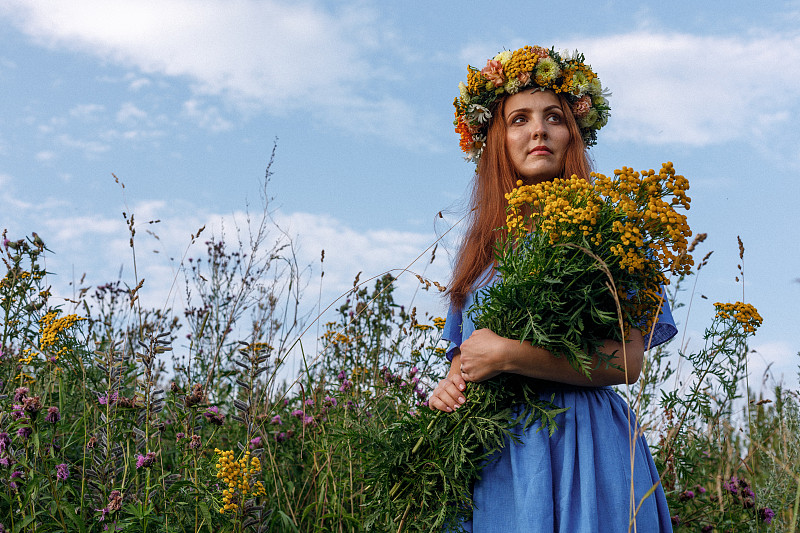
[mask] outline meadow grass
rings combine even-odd
[[[142,280],[129,287],[119,281],[81,289],[73,301],[52,297],[43,265],[47,247],[36,234],[21,239],[3,234],[2,255],[5,268],[0,293],[0,531],[256,532],[348,532],[365,530],[366,509],[371,509],[369,527],[374,531],[411,530],[414,518],[374,514],[376,488],[368,485],[375,438],[393,424],[415,417],[444,370],[441,317],[424,316],[394,300],[394,278],[387,274],[362,283],[359,279],[329,314],[313,354],[299,341],[317,318],[302,315],[301,294],[306,279],[288,241],[270,238],[272,230],[266,211],[246,244],[208,238],[204,257],[184,261],[182,270],[187,303],[183,309],[146,309],[137,299]],[[677,531],[795,531],[800,517],[800,406],[796,392],[776,387],[767,398],[743,383],[753,320],[744,307],[719,304],[717,317],[709,317],[703,349],[687,354],[671,343],[650,352],[640,381],[619,391],[629,399],[649,437]],[[680,309],[691,275],[673,282],[672,308]],[[287,375],[287,360],[293,356],[303,363],[296,375]],[[675,385],[673,368],[682,359],[683,385]],[[133,245],[133,215],[129,219]],[[433,285],[423,278],[424,290]]]

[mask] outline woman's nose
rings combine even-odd
[[[531,135],[533,139],[547,139],[547,131],[546,126],[543,121],[531,121]]]

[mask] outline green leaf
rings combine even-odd
[[[209,532],[213,533],[212,526],[212,520],[210,511],[206,502],[201,500],[198,504],[200,510],[203,517],[206,522]]]

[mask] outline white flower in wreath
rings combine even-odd
[[[590,87],[590,83],[585,73],[581,71],[578,71],[574,73],[572,80],[573,82],[573,93],[577,96],[581,96],[587,93]]]
[[[498,53],[494,58],[494,60],[500,61],[500,63],[504,66],[506,65],[508,61],[512,58],[512,54],[513,55],[511,51],[505,51]]]
[[[588,128],[593,126],[597,122],[600,117],[596,109],[592,108],[588,112],[585,116],[577,119],[578,124],[580,128]]]
[[[517,77],[508,81],[505,86],[505,89],[508,94],[515,94],[520,91],[521,86],[521,82]]]
[[[493,117],[489,109],[485,107],[478,104],[473,104],[469,106],[467,113],[469,117],[471,122],[476,122],[480,124],[486,124]]]
[[[469,96],[468,89],[467,85],[463,82],[459,82],[459,88],[460,98],[462,102],[468,102],[469,100]]]

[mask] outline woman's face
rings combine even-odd
[[[551,180],[560,174],[566,152],[570,139],[570,135],[558,97],[550,90],[525,90],[508,97],[505,103],[504,117],[506,124],[506,149],[513,166],[526,183],[531,184]]]

